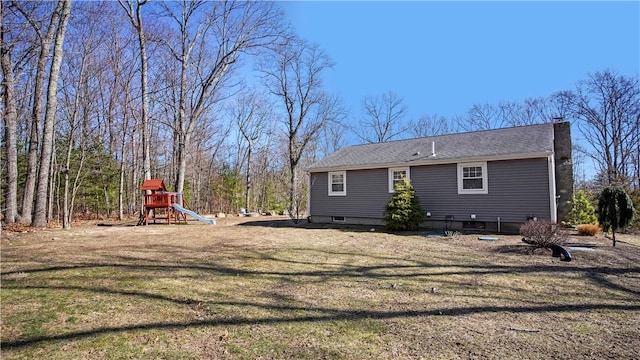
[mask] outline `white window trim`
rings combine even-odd
[[[457,167],[458,193],[459,194],[488,194],[488,177],[487,162],[476,162],[472,163],[459,163]],[[482,189],[463,189],[463,168],[466,167],[478,167],[478,166],[482,167],[482,174],[483,172],[482,181]]]
[[[395,168],[389,168],[388,171],[388,187],[389,193],[395,193],[395,190],[393,180],[393,173],[396,171],[405,171],[407,180],[410,181],[410,168],[408,167],[397,167]]]
[[[347,187],[347,178],[346,171],[336,171],[334,172],[328,172],[328,196],[345,196],[348,194],[346,193]],[[343,175],[344,182],[343,185],[343,191],[333,191],[332,188],[332,175]]]

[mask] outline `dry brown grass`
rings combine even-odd
[[[602,230],[599,225],[591,224],[581,224],[576,227],[577,234],[581,236],[594,236],[600,233]]]
[[[592,247],[596,250],[575,252],[573,262],[562,262],[543,249],[533,251],[516,236],[500,236],[500,241],[479,241],[476,235],[463,235],[457,238],[431,238],[422,233],[390,234],[358,227],[335,228],[320,225],[294,224],[285,219],[230,218],[212,227],[204,224],[106,227],[82,226],[69,231],[51,230],[24,233],[4,232],[1,243],[2,303],[1,343],[2,359],[112,359],[116,358],[181,359],[320,359],[368,359],[422,358],[435,359],[488,358],[570,359],[583,358],[640,359],[640,247],[626,240],[614,248],[606,237],[573,237],[570,243]]]

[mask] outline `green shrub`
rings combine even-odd
[[[560,225],[546,220],[541,220],[537,221],[530,221],[524,224],[520,228],[520,235],[527,239],[527,243],[542,248],[549,248],[553,245],[560,245],[566,242],[567,234],[562,229]]]
[[[410,183],[406,180],[396,185],[395,192],[385,207],[385,216],[384,221],[388,230],[395,231],[416,230],[424,220],[424,215],[419,203],[419,199]]]
[[[581,224],[576,227],[577,233],[578,235],[583,236],[594,236],[599,233],[601,229],[598,225],[592,224]]]
[[[632,200],[623,188],[618,186],[606,186],[600,193],[598,197],[598,220],[604,232],[612,231],[613,246],[616,246],[616,230],[623,230],[631,223],[635,213],[635,209]]]
[[[571,225],[575,226],[581,224],[597,224],[597,219],[595,211],[595,208],[592,204],[585,191],[579,190],[574,196],[570,203],[572,207],[570,211],[567,216],[567,222]]]

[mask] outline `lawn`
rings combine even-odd
[[[315,359],[569,359],[640,359],[640,247],[633,236],[614,247],[605,237],[572,238],[571,242],[592,247],[594,251],[575,251],[573,261],[565,263],[545,250],[533,251],[516,236],[499,235],[499,241],[481,241],[473,233],[456,238],[428,237],[425,232],[394,234],[367,227],[338,227],[293,223],[283,218],[223,218],[218,224],[152,225],[144,227],[83,225],[68,231],[51,229],[34,232],[1,232],[1,359]]]

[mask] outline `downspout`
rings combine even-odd
[[[313,184],[312,179],[313,173],[308,172],[308,182],[307,201],[307,220],[310,224],[311,220],[311,200],[312,182]]]
[[[557,214],[557,202],[556,193],[555,172],[555,168],[554,153],[548,156],[549,185],[550,209],[551,222],[556,223],[558,219]]]

